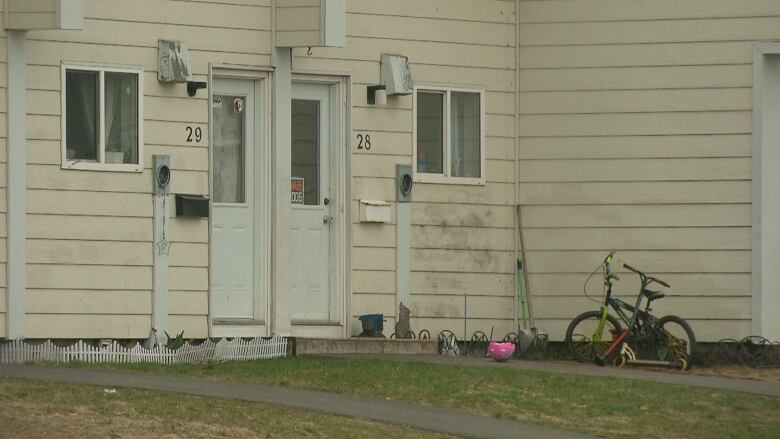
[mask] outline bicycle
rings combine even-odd
[[[616,251],[612,251],[590,276],[592,277],[601,267],[604,280],[604,296],[599,310],[584,312],[573,319],[567,328],[565,342],[571,352],[579,361],[603,364],[612,358],[615,365],[622,366],[628,363],[668,366],[677,366],[686,371],[695,359],[696,341],[693,331],[685,320],[675,315],[669,315],[658,318],[651,314],[651,303],[664,297],[664,293],[647,289],[653,282],[669,289],[669,284],[659,279],[650,276],[627,264],[623,264],[624,268],[635,273],[640,277],[641,285],[637,300],[633,306],[614,296],[612,291],[613,281],[619,281],[619,277],[612,272],[611,265]],[[645,354],[648,350],[657,360],[641,360],[637,358],[639,353]],[[643,310],[640,306],[644,298],[647,302]],[[586,281],[584,290],[587,297],[587,284],[590,277]],[[616,314],[618,318],[609,313],[610,309]],[[621,324],[627,325],[625,330]]]

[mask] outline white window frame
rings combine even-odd
[[[143,97],[144,93],[143,82],[143,71],[142,67],[96,65],[84,63],[75,63],[63,62],[61,66],[61,169],[71,169],[101,171],[132,172],[143,172],[144,168]],[[138,79],[138,164],[113,163],[105,163],[105,72],[129,73],[136,74]],[[67,118],[66,111],[67,105],[66,74],[68,70],[78,70],[98,72],[99,88],[99,108],[97,114],[100,125],[98,148],[98,161],[72,160],[67,158]]]
[[[412,130],[412,160],[413,178],[415,182],[447,184],[484,185],[486,181],[485,174],[485,141],[486,137],[485,128],[485,89],[480,87],[465,87],[415,84],[413,93]],[[480,178],[451,176],[451,152],[450,137],[451,109],[450,98],[452,92],[461,92],[479,94],[480,106]],[[418,91],[443,93],[444,98],[443,107],[444,111],[443,142],[443,173],[426,173],[417,171],[417,101]]]

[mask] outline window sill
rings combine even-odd
[[[415,183],[424,183],[441,184],[460,185],[485,186],[485,179],[483,178],[450,177],[439,174],[414,173],[413,178]]]
[[[97,171],[120,172],[129,172],[140,173],[144,171],[143,164],[127,164],[107,163],[87,162],[69,161],[62,164],[61,169],[70,170],[84,170]]]

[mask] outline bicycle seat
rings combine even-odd
[[[646,296],[650,302],[665,297],[665,293],[656,291],[653,291],[646,289],[642,291]]]

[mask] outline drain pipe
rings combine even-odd
[[[515,209],[512,211],[520,211],[515,207],[519,205],[519,115],[520,93],[520,64],[519,60],[520,56],[520,0],[515,0],[515,42],[516,46],[515,55],[515,78],[514,123],[514,195]],[[517,261],[519,256],[519,229],[520,219],[515,217],[514,238],[514,261]],[[515,330],[519,329],[520,308],[521,304],[518,295],[514,294],[515,300],[514,325]],[[519,279],[516,273],[514,279],[514,291],[518,291],[519,285]],[[524,271],[527,267],[525,259],[523,262]]]

